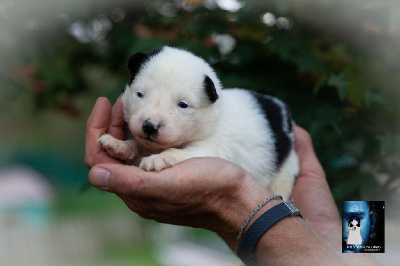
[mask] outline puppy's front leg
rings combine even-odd
[[[158,154],[156,154],[143,158],[139,166],[141,168],[147,171],[160,171],[166,168],[171,167],[187,159],[195,157],[193,153],[184,149],[171,148]]]
[[[109,134],[105,134],[100,137],[98,141],[111,157],[121,160],[125,161],[126,160],[133,160],[138,153],[138,148],[136,142],[133,140],[124,140],[126,141],[119,140],[113,137],[113,136]]]

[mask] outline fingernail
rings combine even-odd
[[[98,187],[108,187],[109,185],[110,172],[108,170],[101,168],[95,168],[91,170],[90,175],[90,181],[93,186]]]

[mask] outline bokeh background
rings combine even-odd
[[[225,87],[241,87],[278,97],[290,105],[295,121],[311,133],[319,159],[324,166],[334,197],[340,207],[343,200],[386,200],[386,253],[375,256],[385,265],[396,265],[400,256],[396,252],[400,247],[400,228],[398,211],[400,207],[400,119],[400,2],[388,0],[314,0],[245,1],[237,0],[153,0],[149,1],[97,0],[76,1],[46,0],[0,0],[0,264],[9,265],[241,265],[216,235],[204,230],[175,227],[144,220],[128,210],[116,196],[87,187],[87,170],[83,163],[85,122],[97,97],[105,96],[114,102],[128,81],[127,58],[135,52],[147,52],[164,45],[182,47],[206,59],[215,69]]]

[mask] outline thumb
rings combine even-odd
[[[93,186],[105,191],[112,192],[118,194],[124,194],[131,193],[136,189],[137,185],[143,177],[144,171],[138,167],[126,165],[108,164],[98,164],[91,169],[89,173],[89,181]]]
[[[294,126],[294,130],[296,142],[295,143],[300,165],[300,170],[299,177],[303,176],[316,178],[326,182],[325,174],[323,169],[319,161],[315,152],[310,134],[304,129],[298,126]]]

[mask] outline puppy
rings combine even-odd
[[[202,59],[185,50],[165,46],[147,54],[137,53],[130,57],[128,65],[130,78],[122,96],[124,117],[133,138],[123,141],[107,134],[100,137],[99,142],[112,157],[129,162],[148,171],[160,171],[165,168],[173,166],[189,158],[207,156],[219,157],[235,163],[249,172],[264,186],[288,199],[291,192],[294,180],[299,170],[298,159],[294,149],[294,137],[290,112],[283,102],[275,98],[240,89],[222,89],[220,82],[212,68]]]
[[[360,245],[362,242],[362,240],[360,232],[361,227],[359,218],[353,218],[355,219],[351,219],[348,224],[349,230],[348,238],[347,240],[347,244],[351,244]]]

